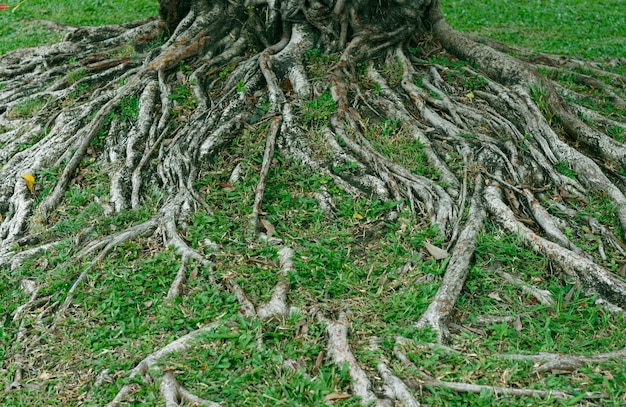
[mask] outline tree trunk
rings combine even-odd
[[[246,319],[263,322],[290,317],[295,293],[302,296],[307,286],[294,287],[298,242],[267,217],[265,187],[285,159],[329,181],[310,194],[329,221],[337,218],[336,193],[397,203],[367,233],[378,238],[388,223],[417,225],[423,217],[433,229],[438,246],[420,240],[415,250],[435,259],[445,258],[445,272],[433,298],[413,326],[433,329],[440,344],[452,342],[450,328],[458,325],[456,304],[473,264],[478,237],[490,224],[519,239],[520,244],[546,258],[557,278],[574,284],[612,312],[622,312],[626,304],[626,280],[610,271],[611,260],[625,255],[626,207],[626,146],[618,136],[626,131],[623,78],[594,63],[549,55],[527,55],[518,49],[514,58],[503,45],[473,39],[452,29],[442,15],[438,1],[320,0],[312,1],[160,0],[158,20],[75,30],[57,45],[13,52],[0,59],[0,164],[0,265],[7,270],[22,270],[26,263],[55,271],[74,269],[61,293],[46,296],[46,282],[20,276],[26,303],[12,315],[18,345],[12,349],[16,387],[20,387],[25,363],[67,317],[77,294],[95,280],[102,263],[127,242],[135,241],[143,250],[164,251],[173,246],[179,256],[179,266],[165,297],[174,299],[184,295],[186,281],[201,267],[211,285],[234,294]],[[348,371],[352,393],[366,403],[416,406],[424,384],[464,392],[491,391],[518,395],[568,397],[568,393],[450,384],[421,373],[404,354],[405,338],[383,338],[395,343],[394,352],[383,350],[374,371],[352,353],[348,338],[350,314],[358,309],[347,299],[329,306],[322,297],[307,293],[308,303],[299,310],[311,324],[325,327],[327,360]],[[239,261],[233,261],[231,273],[212,274],[222,255],[237,259],[224,230],[224,241],[204,240],[191,244],[191,219],[198,214],[229,213],[227,193],[217,209],[210,195],[239,188],[254,179],[248,219],[235,235],[241,246],[276,245],[276,259],[276,284],[267,302],[255,301],[233,275]],[[106,217],[152,208],[149,216],[122,228],[99,229],[95,222],[74,236],[66,260],[42,265],[46,252],[67,246],[65,214],[75,205],[97,205]],[[147,355],[128,375],[134,377],[159,376],[153,369],[167,357],[193,350],[207,333],[230,325],[224,318],[187,333]],[[583,105],[583,96],[563,88],[555,78],[567,72],[607,97],[621,114],[607,115]],[[168,367],[160,377],[160,390],[168,406],[184,401],[217,406],[190,393]],[[614,210],[614,219],[600,221],[574,208],[592,197],[602,197]],[[501,281],[515,281],[541,303],[552,304],[555,298],[526,275],[508,276]],[[404,136],[420,151],[403,160],[381,147],[398,142]],[[593,232],[603,249],[592,253],[583,249],[570,231]],[[116,407],[138,390],[137,385],[125,384],[109,405]],[[98,185],[98,192],[73,202],[76,186]],[[23,323],[44,307],[47,313],[39,329]],[[411,370],[403,378],[388,368],[389,358]],[[394,272],[401,277],[416,264],[408,257]],[[203,181],[217,173],[225,175],[221,182],[207,187]],[[248,154],[258,154],[258,163],[247,160]]]
[[[191,0],[161,0],[159,3],[159,15],[161,23],[171,32],[173,32],[180,22],[187,14],[190,10],[191,4]]]

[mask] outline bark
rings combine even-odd
[[[15,377],[12,389],[24,381],[22,362],[25,354],[33,355],[68,312],[75,296],[101,262],[121,243],[148,237],[180,253],[180,267],[165,298],[181,297],[193,263],[211,267],[212,253],[221,251],[220,242],[205,241],[205,249],[190,246],[184,237],[189,213],[212,212],[196,184],[202,171],[212,171],[214,157],[228,152],[258,120],[258,99],[270,101],[262,116],[268,127],[247,230],[241,240],[250,246],[261,241],[281,246],[275,287],[269,303],[256,303],[232,277],[210,278],[214,284],[235,294],[244,317],[265,322],[290,315],[291,280],[296,253],[289,242],[273,237],[274,227],[262,217],[266,187],[276,155],[291,159],[329,177],[336,186],[351,194],[398,201],[415,219],[424,217],[436,230],[446,250],[430,245],[419,248],[424,256],[449,259],[439,291],[415,326],[433,328],[442,344],[451,340],[449,328],[455,326],[455,307],[473,263],[477,239],[487,223],[496,224],[545,257],[562,277],[576,281],[587,295],[593,295],[612,312],[622,312],[626,304],[626,281],[607,269],[606,249],[624,256],[626,223],[626,144],[611,136],[609,129],[626,130],[624,116],[608,116],[577,103],[580,95],[566,94],[555,81],[538,70],[560,72],[577,64],[596,74],[584,80],[607,92],[616,106],[625,106],[623,78],[591,63],[546,55],[514,58],[496,45],[480,42],[451,28],[443,17],[437,0],[288,0],[160,0],[158,20],[76,29],[57,45],[13,52],[0,58],[0,186],[0,266],[8,271],[63,243],[44,239],[35,226],[54,228],[69,186],[90,170],[85,162],[96,162],[107,171],[108,200],[93,198],[106,215],[140,208],[154,185],[164,193],[149,221],[104,235],[75,238],[76,251],[58,270],[75,263],[81,269],[61,301],[53,302],[25,279],[22,283],[28,301],[13,313],[12,322],[20,326],[13,354]],[[445,382],[415,373],[417,369],[399,349],[377,361],[378,380],[354,355],[349,339],[349,309],[341,310],[338,320],[321,302],[301,311],[326,326],[328,362],[347,367],[353,391],[364,403],[417,405],[423,388],[444,387],[460,392],[492,391],[505,394],[568,398],[569,393]],[[419,174],[381,152],[366,136],[366,121],[380,117],[399,118],[403,130],[424,147],[425,161],[439,176]],[[145,357],[128,375],[152,378],[157,359],[188,351],[202,341],[202,335],[227,322],[217,321],[180,337]],[[603,224],[565,205],[569,200],[583,200],[591,194],[603,195],[613,206],[617,227]],[[177,380],[175,371],[165,370],[157,379],[166,406],[184,402],[219,405],[192,394]],[[308,136],[302,105],[329,94],[337,109],[313,121],[321,128],[321,141]],[[565,234],[566,229],[593,229],[602,243],[599,253],[587,253]],[[548,305],[554,304],[549,291],[530,285],[527,278],[502,272],[499,277]],[[310,50],[337,57],[317,79],[305,66]],[[37,307],[52,315],[43,329],[30,333],[20,321]],[[39,180],[51,167],[59,170],[53,185],[45,192],[25,183],[22,174],[33,174]],[[333,195],[322,187],[313,195],[325,216],[334,217]],[[472,64],[451,70],[427,58],[437,52]],[[594,360],[592,355],[548,357],[551,368]],[[138,389],[125,384],[109,405],[118,406]],[[454,74],[475,79],[484,85],[472,90],[449,78]],[[228,184],[236,184],[246,174],[239,165],[232,165]],[[387,358],[404,365],[411,373],[399,378]],[[382,71],[383,60],[394,62],[399,70],[394,77]],[[27,101],[41,101],[41,106],[26,115],[19,111]],[[356,171],[339,173],[332,169],[343,163],[356,163]],[[186,89],[188,105],[178,101],[180,89]],[[409,259],[397,274],[405,274],[414,264]],[[129,103],[136,103],[135,114],[124,113]],[[562,164],[567,163],[574,176],[563,175]],[[318,157],[321,143],[330,158]],[[81,74],[70,80],[68,68]],[[450,165],[452,155],[458,158],[457,166]],[[399,348],[404,339],[394,338]]]

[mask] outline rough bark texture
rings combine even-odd
[[[191,264],[211,264],[208,252],[190,247],[182,235],[190,212],[210,211],[195,184],[203,171],[214,170],[210,164],[258,120],[258,100],[269,101],[260,116],[267,123],[266,142],[247,234],[240,238],[250,244],[263,240],[280,246],[279,282],[269,303],[255,305],[233,278],[219,282],[236,296],[246,318],[264,320],[288,316],[294,252],[285,242],[272,236],[272,228],[262,219],[265,187],[275,155],[295,160],[329,176],[335,184],[352,194],[401,201],[403,208],[425,217],[436,227],[450,257],[443,282],[430,307],[414,325],[435,329],[442,344],[447,341],[456,303],[471,266],[477,237],[489,220],[548,258],[552,266],[616,313],[626,308],[626,281],[605,268],[600,257],[582,252],[564,231],[583,226],[597,233],[606,248],[624,255],[626,223],[626,145],[610,136],[608,128],[626,129],[623,119],[604,116],[577,103],[577,94],[565,99],[558,84],[537,70],[558,73],[579,65],[590,73],[578,79],[594,81],[591,73],[611,78],[621,91],[609,91],[616,105],[623,106],[624,78],[604,71],[597,64],[546,55],[515,58],[491,45],[482,44],[452,29],[443,18],[437,0],[369,1],[160,0],[160,20],[76,30],[57,45],[12,52],[0,59],[0,164],[0,266],[9,271],[61,243],[40,238],[42,229],[53,228],[68,187],[96,161],[107,173],[108,202],[95,198],[107,214],[139,208],[155,184],[164,194],[151,219],[131,228],[75,239],[76,251],[59,269],[75,264],[81,269],[61,301],[51,302],[23,280],[29,301],[11,317],[16,325],[35,307],[54,315],[36,333],[20,328],[11,360],[16,364],[14,388],[22,382],[21,355],[34,351],[68,311],[75,291],[85,284],[95,266],[122,242],[149,236],[160,237],[163,249],[172,245],[180,254],[180,268],[166,297],[179,297]],[[382,358],[376,369],[386,391],[379,391],[371,383],[375,374],[362,368],[349,346],[349,312],[335,320],[321,305],[302,311],[326,325],[329,362],[347,366],[355,394],[375,405],[416,405],[422,388],[442,386],[461,392],[489,391],[545,397],[547,392],[449,383],[425,376],[398,378]],[[427,164],[437,171],[437,180],[415,173],[382,154],[364,136],[367,117],[397,117],[404,131],[423,145]],[[579,216],[563,206],[562,201],[585,198],[598,193],[612,202],[619,227],[610,230],[592,218]],[[337,108],[328,117],[316,118],[327,137],[322,142],[308,139],[301,111],[307,101],[320,98],[328,89]],[[144,358],[129,375],[147,377],[158,358],[196,346],[202,335],[223,322],[215,322],[185,335]],[[169,407],[186,400],[193,404],[218,405],[193,395],[182,386],[171,371],[163,373],[159,389]],[[303,63],[308,50],[338,56],[315,83]],[[501,281],[521,286],[544,304],[551,304],[550,293],[532,286],[524,277],[504,274]],[[21,175],[32,174],[40,180],[49,168],[56,168],[54,181],[47,190],[30,189]],[[455,72],[427,58],[443,51],[469,63]],[[314,195],[324,213],[333,217],[333,197],[324,189]],[[462,89],[446,75],[467,75],[482,84],[474,90]],[[137,387],[126,384],[108,405],[119,406]],[[398,69],[394,77],[380,71],[380,59],[391,60]],[[403,338],[397,338],[394,357],[409,368],[411,363],[402,353]],[[337,173],[332,168],[347,162],[358,164],[354,172]],[[585,358],[548,358],[553,367]],[[29,100],[41,105],[26,115],[19,110]],[[229,180],[233,184],[239,181],[241,168],[234,166]],[[575,177],[564,176],[558,167],[566,162]],[[178,90],[186,88],[194,103],[185,103]],[[137,104],[135,113],[126,113],[129,102]],[[456,169],[449,165],[451,155],[458,158]],[[569,397],[565,392],[552,392],[553,397]],[[70,78],[67,66],[81,75]],[[566,211],[565,218],[556,218],[555,211]],[[205,243],[219,252],[219,242]],[[426,253],[437,257],[436,247]]]

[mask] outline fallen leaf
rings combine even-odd
[[[530,305],[534,305],[538,304],[538,301],[536,297],[532,296],[531,296],[526,299],[526,303]]]
[[[2,3],[1,5],[0,3],[0,11],[8,9],[9,5],[7,4]]]
[[[296,325],[296,333],[293,337],[297,337],[301,335],[306,335],[308,332],[308,327],[307,323],[305,319],[301,319]]]
[[[50,379],[53,376],[48,372],[44,371],[39,375],[39,379],[46,380]]]
[[[355,211],[352,216],[354,219],[361,220],[364,218],[363,215],[362,215]]]
[[[23,178],[30,192],[32,193],[34,189],[34,185],[35,179],[33,175],[28,173],[24,174],[22,174],[22,178]]]
[[[564,305],[570,302],[572,299],[576,291],[576,286],[573,286],[566,295],[563,300],[563,305]]]
[[[499,294],[495,292],[492,292],[488,294],[488,297],[494,299],[494,300],[502,302],[503,301]]]
[[[283,84],[286,91],[286,93],[291,93],[293,89],[292,85],[290,81],[286,76],[283,81]]]
[[[324,358],[324,351],[320,351],[316,359],[315,365],[314,366],[312,370],[313,374],[317,374],[323,362]]]
[[[350,398],[352,396],[348,394],[340,393],[333,392],[325,396],[325,399],[329,401],[341,400]]]
[[[626,263],[625,263],[617,270],[617,274],[623,277],[626,277]]]
[[[521,320],[518,316],[513,322],[513,327],[519,332],[521,332],[523,329],[522,322],[521,324]]]
[[[445,250],[433,245],[428,242],[424,242],[424,246],[431,256],[436,260],[440,260],[445,258],[448,256],[448,252]]]
[[[469,94],[468,92],[465,96],[469,99],[470,99],[470,100],[474,98],[475,96],[471,91]]]
[[[275,228],[270,222],[263,218],[262,219],[261,217],[260,222],[265,229],[266,230],[266,234],[269,238],[270,237],[274,234]]]
[[[511,205],[514,211],[518,211],[520,207],[520,204],[514,193],[514,192],[507,188],[505,188],[504,191],[507,199]]]
[[[228,191],[234,191],[235,189],[234,185],[233,185],[229,183],[221,182],[217,184],[220,187]]]

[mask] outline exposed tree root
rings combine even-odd
[[[341,367],[346,365],[350,376],[352,380],[352,389],[355,395],[361,398],[362,402],[366,404],[373,403],[377,406],[381,406],[385,405],[383,400],[379,399],[373,392],[371,382],[366,373],[352,353],[348,340],[348,324],[347,315],[341,314],[338,320],[334,321],[325,321],[327,324],[326,332],[328,337],[328,355],[332,362]]]
[[[533,286],[526,283],[520,279],[506,272],[499,270],[498,273],[504,280],[515,286],[520,287],[522,291],[533,296],[540,303],[546,305],[552,305],[554,301],[550,292],[550,291],[541,289]]]
[[[622,363],[626,354],[626,350],[620,350],[620,351],[594,355],[590,356],[578,355],[554,354],[543,352],[536,355],[503,355],[507,358],[517,360],[531,360],[538,364],[532,372],[559,371],[571,371],[587,363],[609,362],[614,361],[617,363]]]
[[[479,385],[441,381],[431,377],[418,369],[402,351],[401,347],[405,340],[404,338],[397,338],[394,353],[397,358],[404,364],[410,367],[416,375],[416,377],[407,381],[409,386],[417,390],[422,391],[429,387],[442,387],[460,392],[477,393],[488,391],[502,395],[511,395],[537,397],[543,398],[550,397],[560,399],[565,399],[574,397],[574,395],[559,391],[548,391],[516,388],[492,386]],[[589,393],[584,396],[585,399],[600,399],[607,396],[601,394],[593,393]],[[515,357],[524,355],[511,355]]]
[[[119,245],[151,236],[161,238],[158,251],[171,246],[180,257],[177,270],[164,297],[172,301],[184,295],[190,265],[208,266],[210,283],[235,295],[242,316],[265,324],[290,317],[291,277],[297,255],[290,241],[274,237],[275,227],[264,216],[265,191],[278,154],[326,176],[339,188],[351,195],[397,201],[410,219],[425,218],[445,248],[423,250],[419,260],[405,259],[397,274],[403,279],[424,256],[444,261],[445,273],[436,294],[414,326],[434,329],[439,345],[453,341],[449,328],[455,324],[456,306],[472,268],[478,238],[490,221],[550,261],[551,266],[615,313],[626,308],[626,281],[609,270],[610,262],[626,254],[626,144],[611,136],[609,129],[626,129],[624,116],[609,117],[582,104],[582,99],[537,70],[561,71],[584,62],[547,56],[539,61],[518,59],[452,30],[441,16],[437,1],[413,1],[381,16],[359,2],[337,1],[315,7],[287,1],[274,8],[274,2],[193,1],[184,16],[170,15],[162,22],[175,31],[162,45],[156,20],[122,26],[75,29],[58,45],[14,52],[0,58],[0,267],[11,270],[66,243],[48,232],[61,223],[60,207],[69,201],[68,190],[94,175],[107,191],[91,199],[105,216],[140,210],[149,202],[150,216],[135,225],[93,233],[95,224],[74,238],[70,257],[55,267],[55,272],[76,264],[81,271],[71,278],[61,301],[40,293],[47,281],[20,280],[27,301],[12,312],[11,324],[18,326],[12,356],[15,377],[8,390],[19,387],[24,378],[23,359],[64,319],[78,292]],[[224,188],[232,188],[246,175],[234,156],[232,168],[213,168],[213,160],[241,141],[245,133],[264,138],[263,157],[255,171],[254,197],[243,242],[251,246],[268,243],[278,246],[277,282],[269,301],[259,303],[229,274],[214,279],[210,257],[223,243],[204,239],[205,249],[191,245],[186,237],[191,213],[213,212],[198,187],[202,171],[231,171]],[[423,373],[401,349],[406,340],[397,338],[394,353],[381,356],[369,371],[354,354],[349,336],[348,304],[334,320],[335,310],[318,303],[309,305],[325,328],[328,360],[349,373],[352,393],[364,404],[418,406],[420,392],[440,386],[454,391],[543,398],[571,398],[569,392],[445,382]],[[186,334],[144,357],[128,374],[128,379],[157,380],[165,405],[221,405],[192,394],[167,368],[154,377],[162,358],[186,352],[224,321],[218,321]],[[371,123],[390,119],[420,148],[427,171],[416,169],[417,156],[403,161],[384,151],[372,136]],[[584,364],[624,358],[624,350],[592,356],[558,355],[505,355],[511,359],[542,363],[534,372],[575,369]],[[616,108],[624,110],[624,85],[612,87],[601,76],[624,79],[593,65],[591,74],[575,73],[576,81],[604,92]],[[609,226],[572,208],[593,194],[605,197],[614,208],[616,224]],[[416,52],[411,43],[431,43],[475,65],[451,70]],[[495,276],[545,305],[554,305],[553,293],[526,282],[529,278],[498,270]],[[304,64],[305,53],[314,48],[336,56],[315,83]],[[332,219],[337,211],[332,194],[324,185],[312,195],[325,216]],[[597,254],[584,249],[570,231],[590,230],[598,241]],[[120,406],[139,388],[128,382],[107,406]],[[332,105],[331,111],[306,114],[316,100]],[[467,77],[482,85],[470,91],[452,76]],[[392,369],[397,361],[409,369],[406,375]],[[24,181],[23,174],[35,175],[35,187]],[[315,140],[306,127],[319,126]],[[601,398],[603,394],[585,393],[583,398]]]
[[[486,200],[489,209],[499,222],[511,233],[517,233],[529,245],[543,253],[555,263],[564,272],[577,281],[581,282],[583,287],[591,294],[596,294],[618,307],[626,303],[626,284],[623,280],[589,260],[565,249],[557,244],[537,235],[517,220],[512,212],[502,201],[498,195],[496,187],[489,186],[486,191]]]
[[[437,332],[439,337],[439,343],[447,339],[448,332],[445,321],[449,317],[460,294],[470,269],[469,264],[475,248],[477,236],[482,227],[485,217],[485,211],[482,207],[480,195],[483,187],[481,177],[476,178],[476,190],[472,199],[468,215],[468,220],[455,245],[442,282],[436,295],[426,311],[415,325],[420,328],[428,325]]]
[[[289,310],[287,295],[290,288],[288,278],[288,273],[292,272],[293,268],[293,261],[294,251],[289,247],[284,247],[277,253],[279,254],[280,268],[281,268],[279,281],[269,302],[259,307],[257,313],[259,318],[264,319],[275,317],[279,318],[288,316]]]
[[[200,336],[215,329],[221,322],[214,322],[183,336],[152,353],[145,358],[130,371],[129,378],[140,377],[145,380],[150,380],[150,370],[155,367],[157,362],[162,358],[175,352],[179,353],[184,352],[192,346],[194,341]],[[177,405],[177,399],[181,398],[191,402],[195,402],[190,399],[202,400],[196,396],[192,395],[179,384],[170,372],[165,372],[163,376],[162,383],[160,389],[167,403],[175,403],[167,405]],[[122,387],[112,401],[106,407],[117,407],[134,392],[138,390],[136,385],[128,384]],[[207,404],[211,402],[202,401],[208,405],[220,405],[216,403]]]
[[[170,371],[168,371],[163,374],[163,378],[161,379],[160,390],[165,400],[165,407],[175,407],[179,405],[179,401],[187,402],[193,405],[216,407],[222,406],[221,404],[206,400],[203,399],[190,392],[183,386],[179,383]]]

